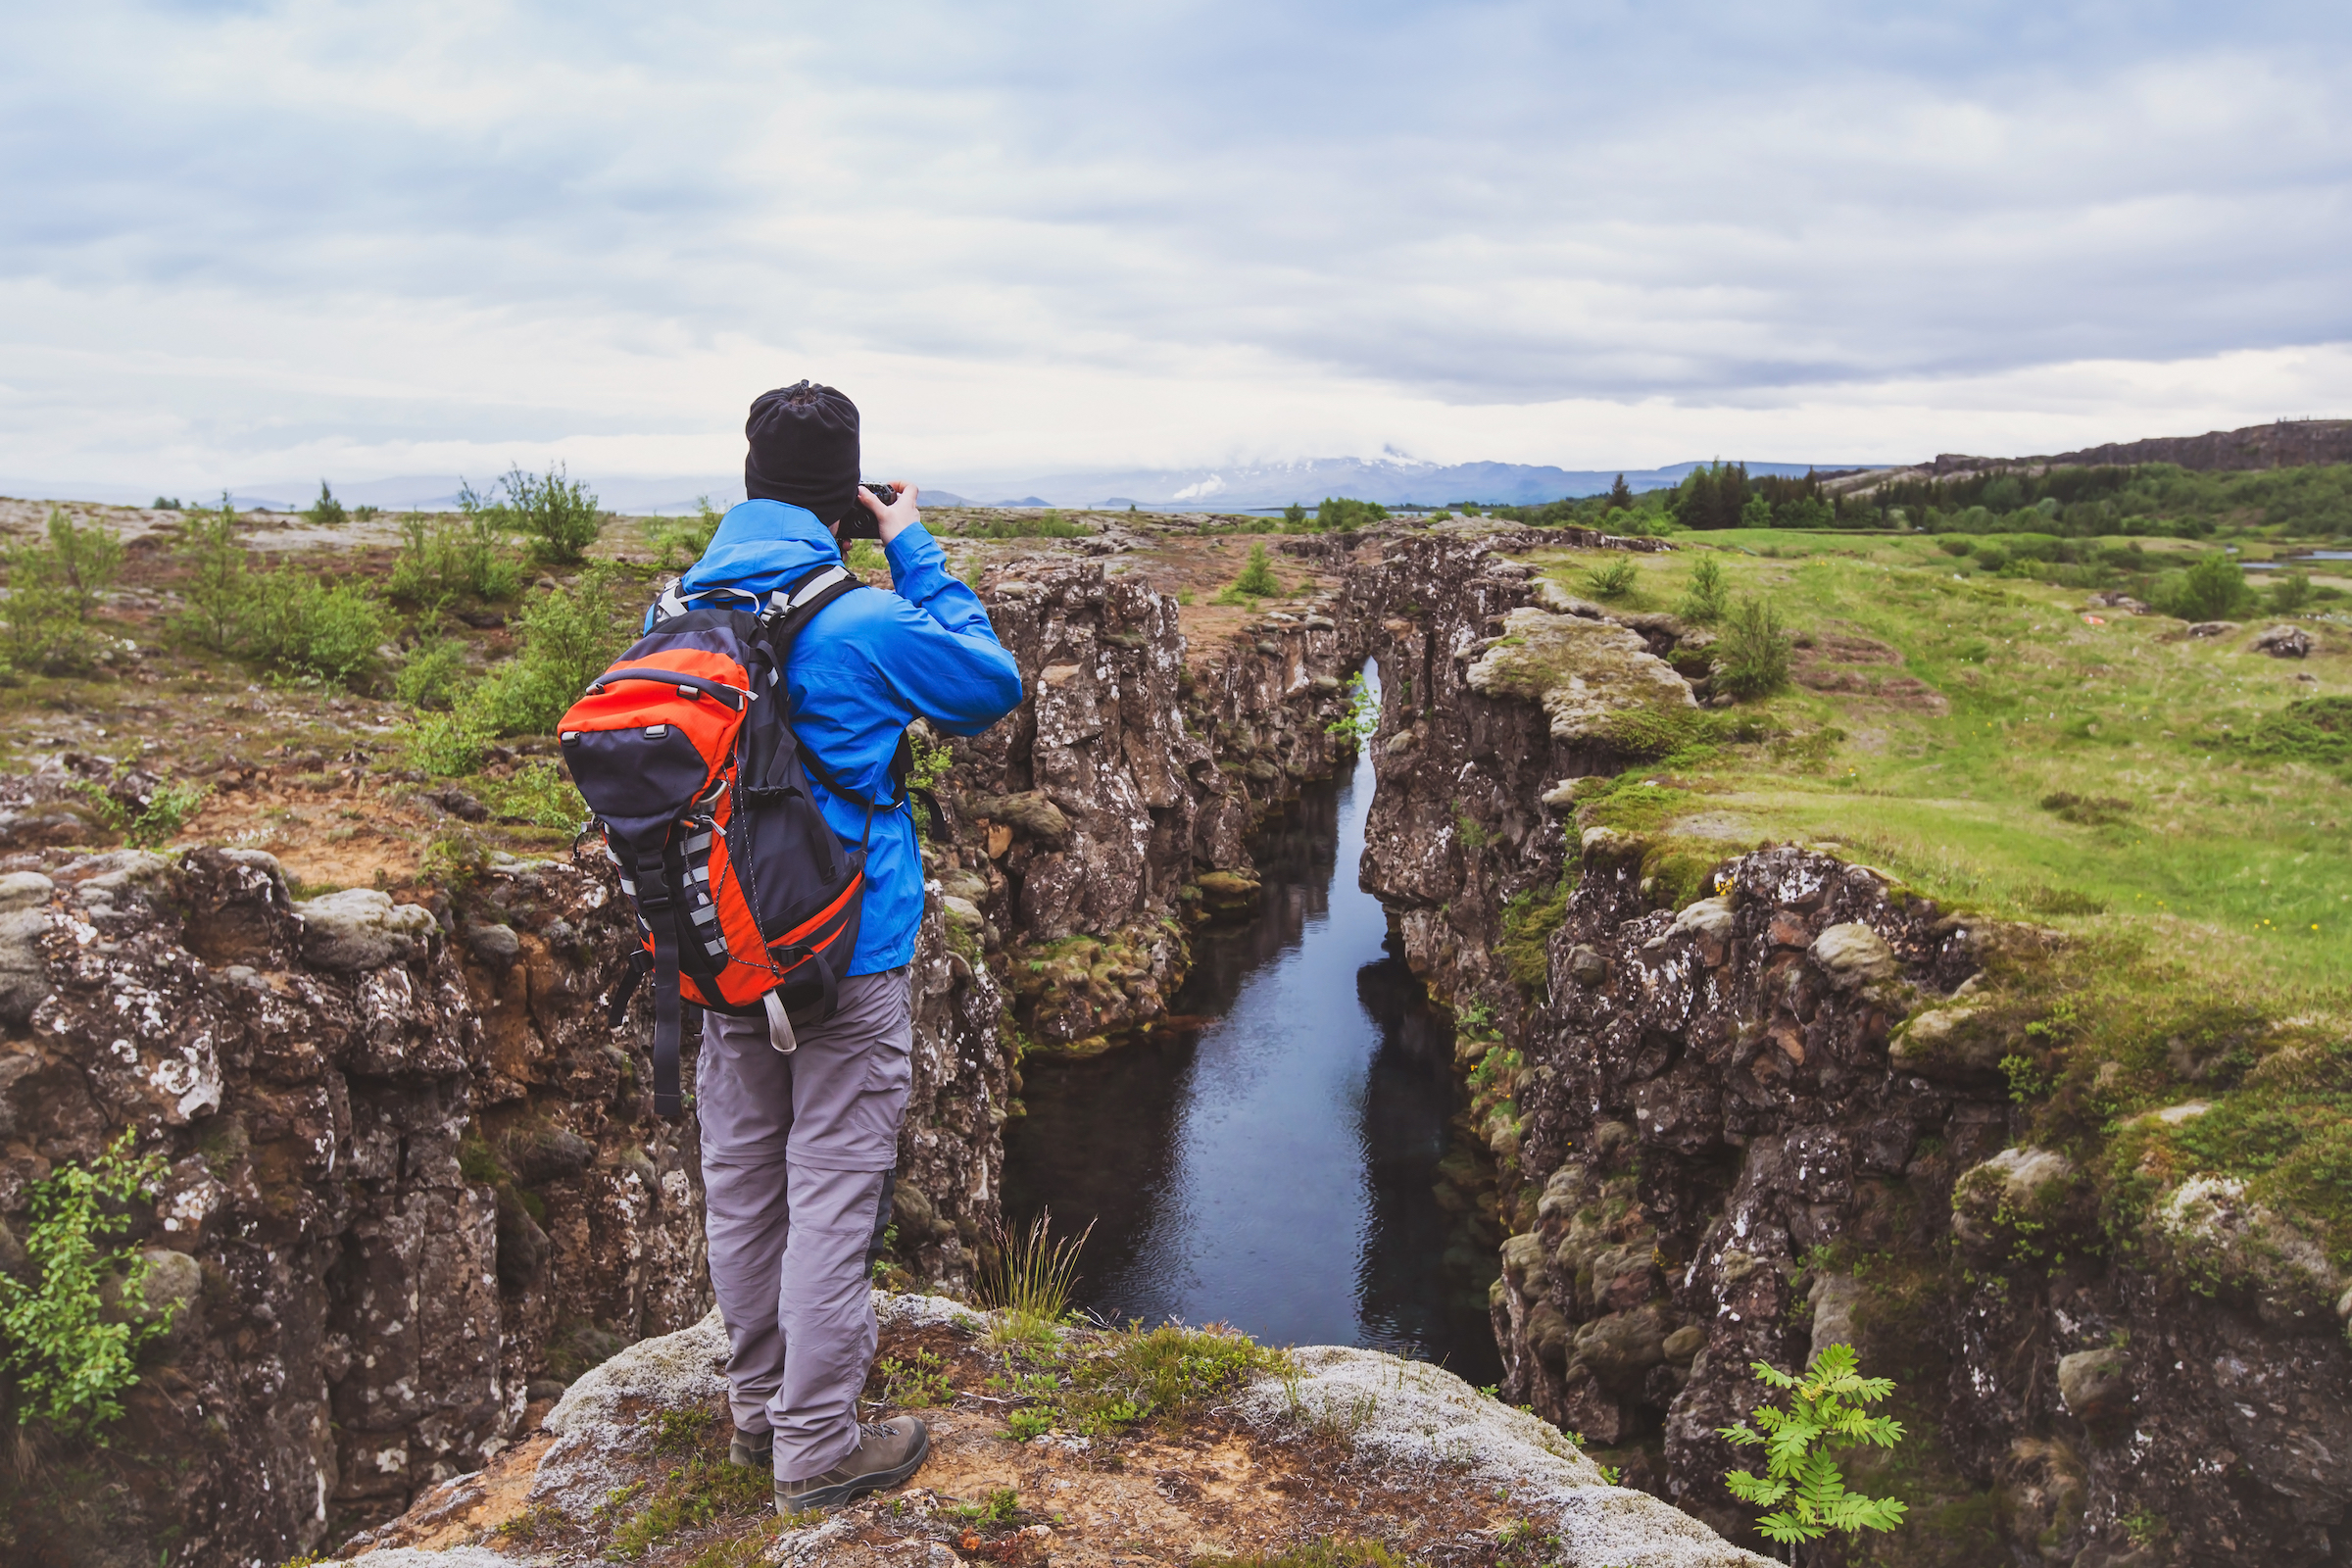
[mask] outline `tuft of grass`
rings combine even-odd
[[[953,1504],[942,1511],[975,1528],[1001,1528],[1014,1523],[1019,1510],[1019,1500],[1015,1490],[1008,1488],[992,1489],[979,1501]]]
[[[1529,991],[1540,991],[1548,984],[1548,938],[1565,920],[1567,901],[1575,881],[1566,875],[1547,889],[1529,889],[1505,901],[1501,918],[1502,935],[1495,949],[1514,982]]]
[[[978,1282],[981,1303],[1002,1310],[1014,1338],[1036,1338],[1036,1331],[1061,1322],[1068,1315],[1079,1255],[1093,1228],[1092,1223],[1075,1238],[1054,1239],[1051,1233],[1051,1210],[1041,1212],[1025,1231],[1016,1235],[1001,1223],[995,1234],[994,1257],[985,1257]]]
[[[773,1507],[773,1479],[757,1470],[698,1457],[687,1464],[670,1469],[652,1487],[650,1497],[618,1526],[607,1544],[606,1557],[615,1560],[634,1560],[688,1531],[704,1528],[725,1517],[764,1514]],[[608,1501],[616,1514],[643,1493]]]

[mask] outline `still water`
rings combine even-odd
[[[1079,1304],[1107,1317],[1227,1322],[1272,1344],[1354,1344],[1440,1362],[1481,1385],[1500,1375],[1484,1302],[1494,1252],[1463,1228],[1463,1199],[1444,1176],[1463,1177],[1468,1158],[1450,1124],[1459,1097],[1450,1068],[1451,1030],[1389,945],[1384,910],[1355,884],[1374,783],[1368,749],[1346,777],[1308,788],[1294,817],[1258,850],[1266,900],[1250,926],[1196,933],[1196,966],[1171,1010],[1205,1022],[1077,1062],[1027,1065],[1024,1117],[1006,1124],[1005,1210],[1020,1225],[1049,1207],[1058,1236],[1095,1224],[1080,1264]]]

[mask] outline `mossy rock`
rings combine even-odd
[[[1691,711],[1697,705],[1688,682],[1667,663],[1651,654],[1641,634],[1609,622],[1521,606],[1505,616],[1502,634],[1465,672],[1471,688],[1491,697],[1513,697],[1537,702],[1546,713],[1553,737],[1572,742],[1608,741],[1612,719],[1628,711]]]

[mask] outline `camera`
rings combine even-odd
[[[840,523],[839,537],[844,540],[862,539],[880,539],[879,526],[876,517],[861,505],[854,504]],[[900,493],[887,483],[861,482],[861,488],[875,496],[885,507],[895,504]]]

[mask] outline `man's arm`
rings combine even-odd
[[[877,516],[901,608],[891,620],[887,648],[875,649],[875,668],[908,706],[948,733],[977,735],[1017,706],[1023,695],[1017,664],[997,639],[985,610],[970,588],[947,572],[943,549],[920,525],[914,487],[902,484],[899,502],[886,509],[860,487],[858,498]]]

